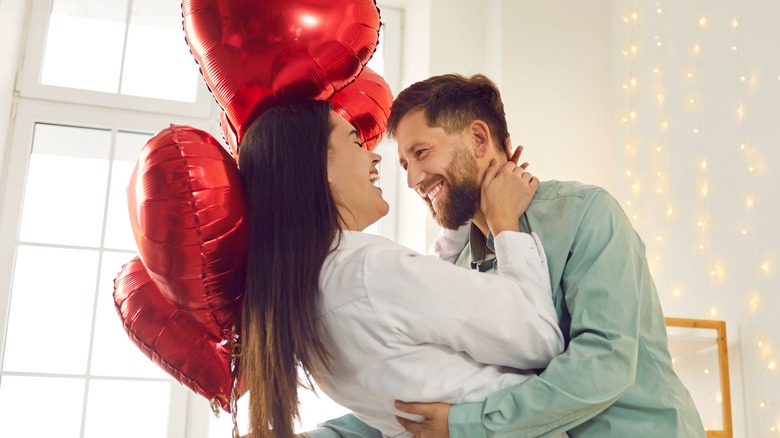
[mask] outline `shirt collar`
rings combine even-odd
[[[469,243],[470,260],[472,269],[476,269],[482,272],[492,270],[495,266],[496,261],[494,241],[492,233],[489,233],[486,240],[479,228],[472,223],[470,228]]]

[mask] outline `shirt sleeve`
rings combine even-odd
[[[315,430],[306,432],[303,435],[307,438],[382,438],[382,434],[378,430],[374,429],[367,425],[352,414],[349,414],[338,418],[330,420],[322,424]]]
[[[642,292],[654,290],[644,254],[644,246],[617,202],[605,192],[601,191],[595,195],[582,214],[562,277],[566,303],[571,313],[570,342],[566,351],[554,359],[543,373],[524,382],[491,395],[485,402],[452,406],[449,416],[450,437],[535,437],[565,431],[588,420],[608,407],[632,386],[635,379],[638,349],[639,304]]]
[[[450,264],[432,256],[424,256],[398,245],[389,244],[368,252],[364,265],[365,289],[378,318],[405,343],[446,345],[456,351],[465,352],[478,362],[507,366],[520,369],[544,368],[554,356],[561,353],[564,343],[552,302],[552,295],[544,251],[535,236],[524,233],[505,231],[496,236],[496,253],[498,261],[498,275],[486,275]]]
[[[471,226],[471,221],[467,221],[469,222],[455,230],[448,229],[441,227],[436,239],[426,254],[435,256],[450,263],[455,263],[465,247],[468,243]]]

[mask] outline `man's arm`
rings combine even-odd
[[[484,403],[472,403],[452,406],[449,412],[448,423],[450,437],[531,437],[544,436],[568,430],[590,419],[614,403],[634,382],[637,365],[639,303],[640,295],[653,290],[644,255],[644,248],[619,205],[605,192],[599,191],[584,210],[563,275],[566,302],[571,312],[570,344],[565,352],[554,359],[543,373],[515,386],[493,393]],[[408,404],[405,411],[423,415],[436,406]],[[433,418],[424,430],[443,430]],[[432,437],[447,436],[422,432],[416,437]]]
[[[364,423],[352,414],[349,414],[338,418],[330,420],[322,424],[315,430],[306,432],[302,435],[307,438],[382,438],[381,433],[377,430],[372,428]]]

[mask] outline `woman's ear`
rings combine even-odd
[[[469,133],[473,142],[475,155],[478,159],[484,157],[492,146],[492,139],[488,125],[483,121],[479,120],[475,120],[468,126]]]

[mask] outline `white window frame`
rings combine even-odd
[[[195,104],[44,85],[40,83],[51,0],[27,0],[28,18],[23,56],[18,67],[11,114],[9,143],[4,146],[3,172],[0,172],[0,195],[0,362],[5,349],[5,339],[8,326],[13,275],[21,221],[22,205],[29,164],[35,123],[46,123],[121,131],[155,133],[173,123],[193,126],[208,131],[223,143],[218,117],[219,109],[201,76]],[[173,391],[171,400],[168,438],[208,438],[208,419],[213,415],[202,398],[171,379]],[[403,27],[403,10],[390,6],[383,6],[380,0],[381,17],[386,29],[394,29],[385,36],[383,75],[394,94],[401,90],[401,54]],[[378,148],[386,164],[382,170],[382,186],[385,197],[392,206],[398,206],[399,191],[404,183],[397,161],[395,142],[385,139]],[[378,233],[395,241],[397,234],[398,212],[393,207],[390,214],[380,222]],[[36,376],[48,376],[43,373],[30,373]],[[128,261],[133,255],[128,251]]]
[[[31,11],[23,63],[17,84],[19,93],[21,97],[98,106],[165,114],[175,114],[193,117],[211,118],[214,99],[200,74],[195,103],[180,102],[119,94],[68,88],[42,84],[41,78],[44,54],[52,0],[31,0]],[[193,57],[193,70],[198,67]]]

